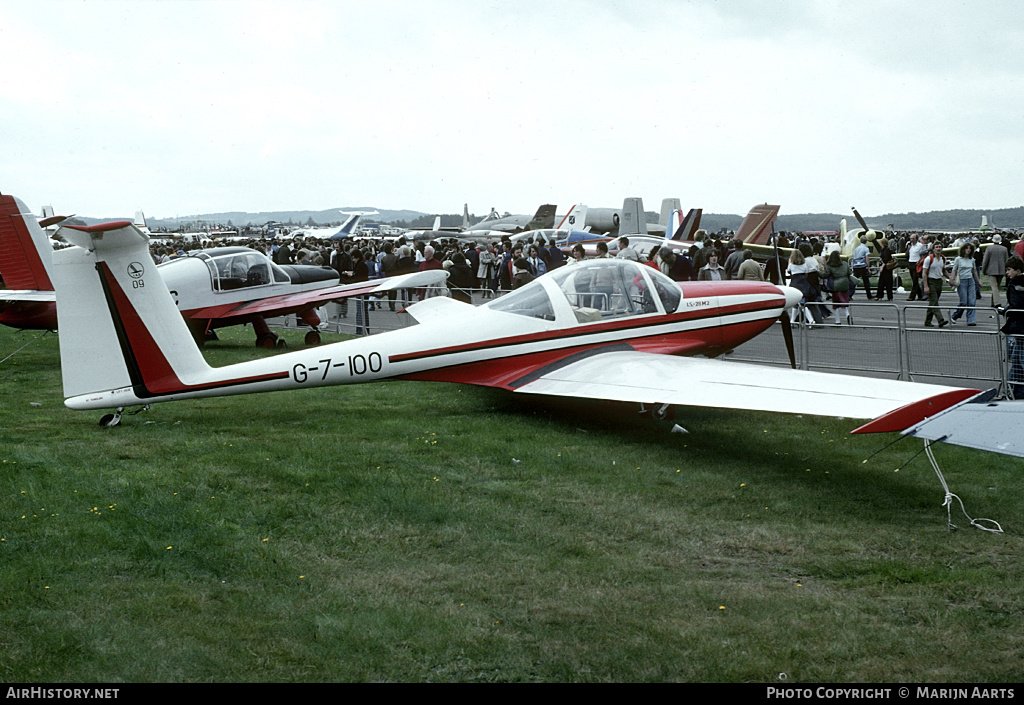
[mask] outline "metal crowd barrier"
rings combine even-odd
[[[951,326],[927,328],[923,324],[928,304],[910,304],[849,302],[852,323],[834,324],[831,315],[820,324],[808,325],[805,318],[792,326],[796,362],[799,369],[825,371],[856,371],[884,375],[907,381],[974,384],[984,387],[998,386],[1002,395],[1006,395],[1009,368],[1006,336],[1000,333],[1004,317],[991,307],[973,307],[977,313],[979,325],[967,328],[965,316]],[[784,365],[789,364],[780,323],[776,323],[770,330],[726,354],[726,359],[740,361]],[[940,301],[940,308],[946,321],[959,306]],[[831,304],[826,304],[830,315],[832,311]]]

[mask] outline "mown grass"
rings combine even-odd
[[[1021,461],[952,447],[935,450],[948,481],[971,513],[1000,520],[1006,534],[980,533],[954,514],[959,531],[947,532],[942,489],[923,455],[894,473],[919,447],[905,440],[861,463],[893,437],[852,437],[850,420],[680,409],[677,419],[691,434],[672,434],[628,405],[551,402],[456,385],[399,382],[159,405],[111,430],[97,426],[98,415],[63,408],[56,338],[45,337],[0,365],[0,681],[774,681],[784,672],[787,681],[1018,681],[1023,665]],[[206,350],[214,365],[260,355],[247,329]],[[4,328],[0,333],[0,358],[29,339]]]

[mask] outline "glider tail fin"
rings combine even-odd
[[[150,397],[174,393],[182,388],[181,379],[209,370],[150,255],[147,236],[127,220],[90,226],[62,226],[58,233],[75,246],[54,253],[54,279],[60,328],[62,373],[65,397],[79,397],[67,403],[73,408],[90,408],[88,396],[102,396],[108,402],[97,408],[131,404]],[[115,403],[121,395],[126,403]]]
[[[15,197],[0,194],[0,274],[7,288],[46,291],[52,291],[51,272],[52,249],[46,236],[24,203]]]

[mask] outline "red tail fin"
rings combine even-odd
[[[18,289],[52,291],[53,287],[48,270],[50,263],[44,261],[42,247],[50,247],[44,235],[35,221],[26,219],[27,209],[21,201],[12,196],[0,194],[0,273],[6,286],[11,289]]]
[[[772,227],[781,206],[765,204],[758,204],[752,208],[742,222],[735,237],[748,244],[769,244],[769,237],[772,231]]]

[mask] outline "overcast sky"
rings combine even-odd
[[[148,2],[0,0],[0,191],[21,197],[34,211],[51,202],[60,212],[102,217],[130,216],[141,207],[150,218],[223,211],[262,211],[366,206],[452,212],[532,211],[541,203],[619,206],[625,196],[640,196],[651,211],[668,195],[707,212],[744,213],[755,202],[781,203],[783,213],[848,212],[853,205],[866,215],[957,208],[994,209],[1024,205],[1024,3],[1007,0],[904,2],[865,0],[505,2],[253,2]]]

